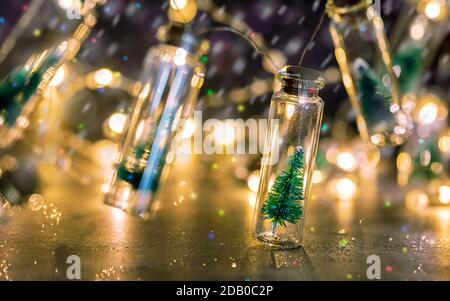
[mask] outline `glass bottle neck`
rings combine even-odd
[[[284,93],[296,96],[305,97],[318,97],[319,89],[309,88],[298,87],[290,85],[282,85],[281,90]]]
[[[349,21],[352,23],[356,23],[367,18],[366,16],[368,8],[373,4],[373,0],[365,0],[353,1],[345,0],[347,1],[328,0],[326,7],[327,13],[331,20],[335,23],[345,23]]]
[[[319,90],[324,87],[325,81],[320,75],[317,71],[310,69],[297,66],[286,66],[278,73],[278,78],[281,84],[281,92],[291,95],[295,97],[318,97]]]

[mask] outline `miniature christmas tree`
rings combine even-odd
[[[141,143],[137,144],[134,150],[132,164],[129,163],[128,160],[124,160],[120,165],[118,169],[118,176],[132,185],[136,189],[138,189],[140,184],[145,167],[146,160],[147,160],[150,152],[151,144],[149,143]]]
[[[356,73],[358,94],[360,98],[361,108],[363,114],[369,127],[375,127],[379,126],[379,123],[383,121],[388,121],[392,116],[389,110],[391,97],[389,92],[377,75],[363,59],[357,59],[354,64],[354,69]]]
[[[276,178],[274,183],[261,210],[261,212],[265,219],[271,220],[272,224],[272,232],[275,236],[275,229],[277,225],[286,226],[286,222],[294,224],[302,217],[303,211],[301,202],[304,198],[303,189],[304,155],[303,147],[297,147],[294,153],[289,159],[286,169]]]
[[[47,58],[46,58],[36,70],[32,70],[28,68],[22,67],[13,70],[0,85],[0,113],[8,126],[12,126],[22,111],[23,107],[36,92],[44,77],[44,73],[58,62],[59,57],[56,55],[51,55]]]
[[[138,189],[141,183],[142,178],[151,150],[153,142],[154,134],[154,127],[151,127],[151,131],[145,134],[145,136],[148,136],[148,139],[138,143],[134,146],[132,154],[130,154],[130,157],[125,158],[121,163],[118,169],[118,176],[123,180],[129,183],[136,189]],[[156,189],[156,183],[153,183],[149,189],[153,191]]]

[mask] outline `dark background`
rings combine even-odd
[[[168,1],[156,0],[133,1],[129,0],[109,0],[105,6],[99,8],[99,22],[77,57],[93,69],[107,67],[134,79],[139,79],[143,60],[149,47],[158,43],[155,36],[157,29],[168,21],[167,15]],[[234,16],[243,20],[255,31],[263,35],[269,48],[281,51],[287,57],[287,64],[297,64],[306,42],[310,37],[322,14],[326,0],[304,1],[273,0],[269,1],[226,1],[214,0],[215,4]],[[202,90],[201,97],[208,93],[226,93],[235,88],[250,85],[255,78],[271,78],[271,74],[264,70],[261,59],[244,39],[232,33],[226,32],[213,32],[209,37],[211,48],[207,65],[206,80]],[[304,65],[321,71],[332,70],[337,71],[337,65],[333,53],[334,48],[328,29],[329,20],[327,16],[313,44],[305,58]],[[267,115],[271,93],[267,93],[262,96],[251,98],[247,101],[245,110],[237,111],[237,105],[226,101],[218,107],[203,109],[208,117],[227,118],[247,118],[254,115],[263,117]],[[429,71],[425,76],[423,87],[437,86],[450,96],[450,81],[446,67],[440,66],[444,71],[439,74],[438,59],[450,54],[450,36],[449,33],[440,48]],[[325,111],[324,122],[331,125],[334,117],[340,106],[347,101],[347,95],[340,79],[328,82],[321,94],[325,102]],[[0,40],[4,39],[28,4],[26,0],[5,0],[0,2]],[[382,13],[388,37],[396,23],[398,15],[405,6],[403,0],[383,0],[382,5]],[[207,13],[199,11],[193,23],[196,30],[216,25]],[[349,122],[353,122],[353,115],[350,109],[343,109],[348,111],[347,117]]]

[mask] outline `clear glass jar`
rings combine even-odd
[[[392,59],[387,40],[384,33],[383,21],[372,5],[372,0],[349,1],[345,0],[328,0],[326,9],[331,20],[330,25],[330,31],[335,47],[335,55],[340,67],[344,84],[355,112],[359,131],[363,140],[381,146],[388,144],[399,145],[404,143],[406,139],[411,133],[413,126],[410,116],[402,111],[397,80],[392,67]]]
[[[282,89],[273,95],[269,114],[268,129],[263,157],[253,225],[253,234],[256,239],[273,247],[286,248],[295,248],[301,245],[303,238],[303,230],[306,206],[311,186],[311,178],[314,168],[324,104],[318,93],[325,83],[318,73],[312,70],[295,66],[285,66],[278,75],[282,85]]]
[[[196,38],[189,33],[176,31],[178,27],[172,27],[172,37],[167,42],[151,48],[146,59],[142,83],[142,89],[138,97],[131,117],[130,126],[125,138],[117,167],[109,182],[109,188],[105,199],[105,203],[127,211],[141,218],[146,219],[150,217],[152,209],[160,183],[163,169],[166,163],[166,157],[174,142],[174,138],[179,130],[180,120],[188,119],[195,108],[197,97],[204,80],[204,66],[200,60],[202,48]]]
[[[28,128],[31,115],[42,100],[45,91],[59,68],[63,63],[73,59],[79,50],[82,42],[89,34],[91,29],[97,22],[94,11],[97,3],[104,3],[105,0],[72,1],[68,3],[55,0],[50,1],[34,0],[30,4],[15,26],[4,40],[0,48],[0,149],[10,147],[22,136],[24,129]]]

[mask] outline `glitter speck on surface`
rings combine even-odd
[[[29,197],[29,199],[28,204],[30,209],[34,211],[38,211],[39,210],[44,206],[45,202],[45,201],[42,195],[38,194],[34,194]]]
[[[95,275],[95,280],[98,281],[106,281],[117,280],[121,280],[122,275],[124,272],[124,267],[122,266],[117,267],[113,266],[111,266],[101,270],[100,272]]]
[[[346,247],[348,243],[347,239],[340,239],[338,245],[341,247]]]
[[[387,265],[385,268],[386,272],[391,273],[394,269],[391,265]]]

